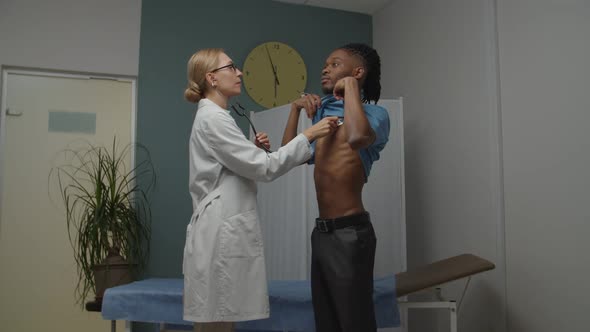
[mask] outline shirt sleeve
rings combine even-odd
[[[196,129],[201,142],[205,145],[205,149],[218,161],[224,166],[239,175],[257,181],[269,182],[284,174],[294,167],[303,163],[309,159],[311,155],[310,144],[304,135],[300,134],[287,144],[276,151],[268,154],[246,138],[231,116],[222,112],[218,112],[203,119],[202,123]]]
[[[370,125],[374,132],[376,136],[375,140],[369,148],[379,152],[384,148],[389,139],[390,125],[390,121],[388,113],[386,109],[379,106],[375,106],[365,112]]]

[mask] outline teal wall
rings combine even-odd
[[[158,178],[156,189],[151,196],[152,208],[152,235],[150,261],[146,275],[153,277],[180,277],[186,226],[192,213],[192,207],[188,190],[188,142],[196,105],[184,101],[183,94],[186,84],[186,62],[197,49],[220,46],[240,67],[250,50],[260,43],[268,41],[280,41],[295,47],[307,63],[308,75],[307,91],[320,93],[319,76],[325,59],[334,48],[350,42],[372,43],[372,20],[370,16],[341,11],[280,3],[268,0],[216,0],[212,1],[182,0],[161,1],[144,0],[142,6],[138,100],[137,139],[149,149],[155,166]],[[238,98],[247,109],[254,111],[262,110],[244,92]],[[247,125],[243,119],[238,119],[241,128],[245,129]]]

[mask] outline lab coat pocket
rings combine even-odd
[[[252,210],[231,217],[225,220],[221,232],[221,239],[220,252],[222,256],[229,257],[238,258],[257,257],[263,255],[263,248],[258,217],[256,210]]]
[[[192,256],[192,231],[191,233],[192,227],[192,222],[187,225],[185,244],[184,249],[184,256],[182,268],[183,274],[184,275],[186,274],[187,266],[186,268],[187,262],[187,260],[191,258]]]

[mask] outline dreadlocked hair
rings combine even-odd
[[[369,46],[361,43],[351,43],[338,48],[348,52],[353,55],[359,56],[362,60],[367,72],[362,89],[363,93],[362,100],[363,103],[369,103],[372,101],[376,104],[380,97],[381,86],[380,81],[380,77],[381,73],[380,68],[380,58],[376,50]]]

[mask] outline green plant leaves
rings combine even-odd
[[[115,138],[111,148],[106,148],[88,143],[85,147],[78,149],[67,148],[62,151],[64,162],[60,165],[53,167],[49,175],[49,182],[57,184],[65,209],[66,224],[78,271],[78,283],[76,289],[76,299],[82,306],[95,288],[92,266],[100,263],[107,257],[109,250],[115,248],[130,265],[136,275],[144,269],[147,263],[151,231],[151,212],[148,199],[148,194],[155,184],[156,178],[155,171],[149,153],[145,147],[139,144],[129,144],[120,149]],[[130,169],[126,163],[133,151],[138,155],[142,152],[142,158]]]

